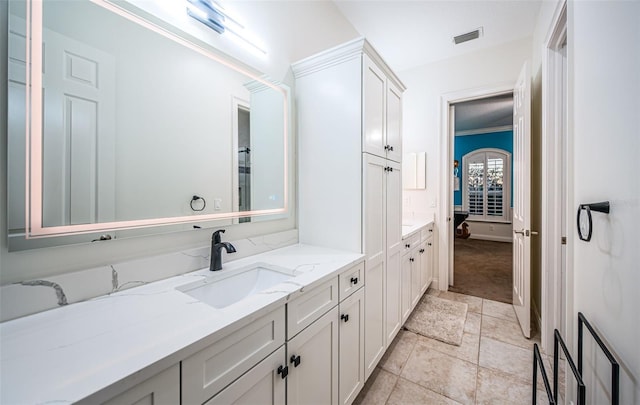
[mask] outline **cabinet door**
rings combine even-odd
[[[180,369],[178,364],[177,364],[141,383],[112,399],[104,402],[104,405],[121,405],[134,404],[139,405],[146,404],[150,405],[157,404],[176,404],[180,403]]]
[[[388,170],[387,170],[385,187],[386,199],[386,248],[387,254],[386,277],[386,341],[387,345],[391,343],[401,328],[401,288],[400,281],[401,263],[403,248],[401,230],[402,192],[400,164],[386,160]]]
[[[286,367],[285,350],[284,346],[281,347],[254,367],[241,377],[204,404],[208,405],[221,404],[219,405],[237,404],[270,405],[280,405],[285,403],[286,387],[285,380],[282,375],[278,370],[281,367]],[[179,402],[166,402],[167,404],[172,403],[176,404]]]
[[[302,404],[338,404],[338,329],[339,325],[338,306],[336,306],[308,327],[287,343],[287,356],[289,371],[287,379],[287,404],[291,405]]]
[[[386,255],[385,243],[386,233],[385,211],[387,202],[384,190],[387,175],[385,159],[365,153],[363,157],[363,227],[365,262],[365,353],[366,373],[367,379],[385,352],[385,295]]]
[[[428,273],[427,259],[428,253],[426,248],[428,243],[425,241],[420,243],[417,256],[418,258],[419,276],[420,292],[421,294],[425,292],[430,282],[430,277]]]
[[[386,157],[386,138],[385,105],[386,79],[383,71],[379,68],[365,55],[363,55],[363,93],[362,97],[363,103],[362,119],[363,121],[363,140],[362,151],[382,157]]]
[[[424,268],[425,278],[426,276],[427,281],[425,286],[425,290],[428,289],[434,279],[434,272],[433,259],[434,255],[433,240],[433,236],[426,241],[425,251],[422,258],[422,264]]]
[[[398,162],[402,162],[402,93],[391,81],[387,81],[386,102],[386,142],[388,146],[387,155],[386,155],[388,159]]]
[[[339,357],[339,400],[341,405],[347,405],[352,403],[364,385],[365,376],[364,368],[364,288],[361,288],[348,298],[339,304],[340,316],[339,343],[340,346]]]
[[[410,288],[411,294],[411,299],[410,312],[416,306],[421,296],[421,263],[420,257],[419,248],[415,248],[411,254],[413,261],[411,261],[411,284]]]
[[[411,312],[412,296],[411,289],[412,266],[413,262],[412,251],[402,257],[401,282],[401,300],[402,320],[402,324],[407,320],[409,315]]]

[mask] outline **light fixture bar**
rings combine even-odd
[[[188,0],[189,4],[187,7],[187,14],[220,34],[224,33],[226,29],[225,21],[225,17],[214,8],[208,0]]]

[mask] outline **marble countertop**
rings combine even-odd
[[[127,377],[134,375],[137,382],[141,382],[207,346],[228,333],[262,316],[303,292],[326,281],[344,269],[364,260],[362,254],[298,244],[227,263],[215,276],[261,262],[292,270],[295,278],[283,282],[265,291],[222,309],[217,309],[191,297],[175,288],[213,276],[209,269],[204,269],[78,303],[6,322],[0,324],[0,404],[42,403],[64,404],[76,402],[104,389],[115,391],[128,388]]]
[[[402,227],[402,240],[410,236],[424,227],[428,225],[434,221],[431,220],[417,220],[410,222],[403,222]]]

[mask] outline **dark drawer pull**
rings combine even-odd
[[[356,284],[358,283],[358,278],[356,277],[352,277],[350,280],[351,284],[355,285]]]
[[[348,322],[349,318],[349,315],[347,314],[342,314],[341,317],[342,320],[344,320],[344,322]]]
[[[290,359],[290,362],[295,366],[293,367],[298,367],[300,364],[301,360],[300,356],[292,355]]]

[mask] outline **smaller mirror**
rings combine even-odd
[[[406,153],[403,158],[403,189],[426,189],[426,152],[414,152],[412,153]]]

